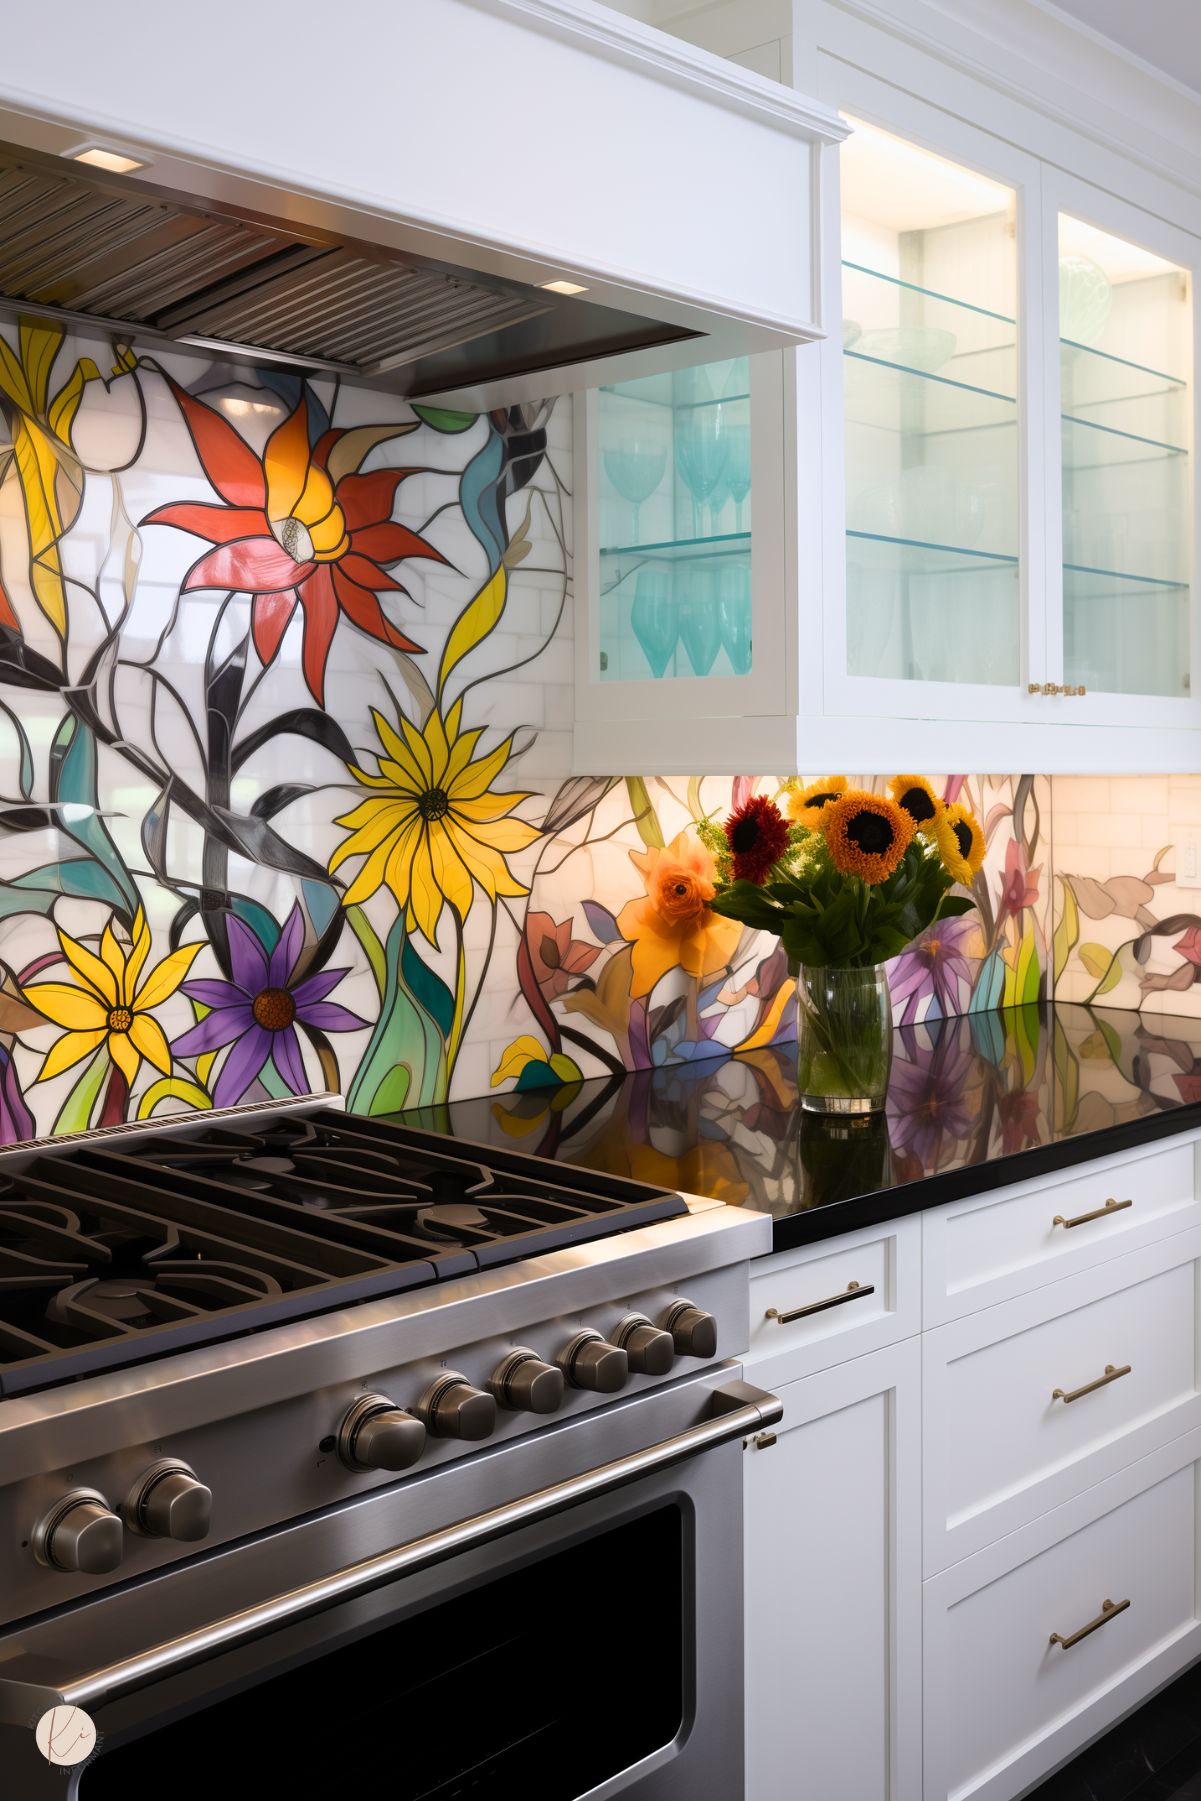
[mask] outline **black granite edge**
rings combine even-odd
[[[911,1182],[782,1216],[773,1216],[773,1254],[839,1236],[973,1196],[1088,1163],[1104,1157],[1201,1128],[1201,1102],[1181,1103],[1178,1107],[1059,1141],[922,1177]]]

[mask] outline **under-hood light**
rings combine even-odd
[[[552,280],[538,285],[544,290],[567,296],[577,295],[588,291],[585,286],[565,280]]]
[[[101,146],[91,145],[69,153],[70,159],[110,173],[123,174],[146,167],[145,162],[128,154]]]

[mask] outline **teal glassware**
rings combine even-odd
[[[735,504],[735,528],[740,534],[743,530],[743,508],[751,487],[751,439],[749,423],[735,420],[730,424],[727,435],[728,446],[724,477],[724,485]]]
[[[619,495],[631,505],[630,544],[639,543],[639,519],[642,504],[654,494],[663,479],[667,464],[667,448],[658,434],[631,434],[619,444],[605,449],[603,453],[603,463],[608,478]]]
[[[679,598],[679,638],[694,674],[702,678],[709,674],[721,646],[722,636],[718,610],[718,573],[709,561],[700,561],[683,566],[684,591]]]
[[[698,508],[711,500],[725,472],[729,449],[727,408],[719,403],[690,405],[677,413],[675,445],[677,467],[694,503],[694,536],[698,535]]]
[[[654,677],[661,680],[666,674],[679,637],[679,608],[674,592],[673,572],[668,567],[645,567],[638,572],[634,581],[634,597],[631,608],[631,626]]]
[[[752,587],[750,558],[746,557],[724,558],[717,579],[717,612],[720,637],[733,672],[738,675],[749,675],[752,665]]]

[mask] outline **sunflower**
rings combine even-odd
[[[824,809],[845,793],[847,788],[846,778],[842,776],[820,778],[803,788],[791,788],[786,808],[790,818],[812,832],[821,830],[821,817]]]
[[[942,804],[935,795],[929,781],[921,775],[897,775],[889,784],[888,792],[897,805],[910,815],[917,830],[928,836],[934,836]]]
[[[832,860],[839,872],[858,876],[868,884],[882,883],[896,870],[914,834],[913,818],[892,800],[865,790],[850,790],[821,810],[822,827]]]
[[[202,944],[187,944],[168,955],[138,984],[152,941],[141,907],[135,917],[129,951],[117,941],[110,921],[104,928],[98,956],[60,929],[57,933],[61,950],[74,981],[38,983],[23,989],[24,999],[46,1018],[66,1029],[47,1054],[37,1080],[47,1080],[74,1065],[103,1043],[128,1084],[132,1086],[143,1057],[166,1075],[171,1071],[171,1054],[164,1033],[150,1012],[179,988]]]
[[[774,802],[763,796],[754,796],[728,817],[723,830],[732,855],[734,880],[747,880],[761,886],[768,879],[774,865],[787,848],[789,840],[787,823]]]
[[[936,840],[945,868],[963,886],[969,886],[984,862],[985,844],[982,830],[974,815],[962,804],[956,803],[941,809],[935,825]]]
[[[477,883],[494,905],[499,895],[521,896],[529,890],[510,873],[504,857],[524,849],[540,835],[538,828],[510,814],[529,794],[517,791],[491,792],[491,783],[505,767],[511,754],[512,734],[485,756],[472,757],[484,728],[461,731],[461,701],[456,701],[445,718],[433,707],[421,732],[402,714],[396,730],[377,710],[371,709],[382,751],[376,754],[377,775],[349,765],[354,780],[375,792],[336,822],[351,833],[329,858],[331,875],[348,857],[361,856],[365,859],[343,898],[343,906],[357,905],[387,885],[405,911],[408,929],[417,929],[436,947],[437,926],[445,904],[463,921],[471,910]]]

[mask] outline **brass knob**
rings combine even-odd
[[[659,1376],[668,1373],[674,1361],[675,1349],[671,1333],[655,1326],[644,1315],[628,1315],[621,1321],[613,1336],[614,1343],[626,1352],[630,1369],[637,1373]]]
[[[212,1493],[191,1468],[177,1460],[162,1460],[145,1472],[136,1485],[123,1510],[126,1523],[132,1529],[145,1535],[166,1538],[181,1542],[195,1542],[206,1538],[211,1527]]]
[[[1027,689],[1030,694],[1039,694],[1047,696],[1070,693],[1070,689],[1063,688],[1059,684],[1051,682],[1045,682],[1041,684],[1030,682]]]
[[[78,1489],[68,1494],[39,1523],[33,1535],[34,1552],[39,1561],[62,1572],[98,1575],[110,1573],[120,1566],[123,1552],[123,1532],[121,1520],[98,1492],[90,1489]]]

